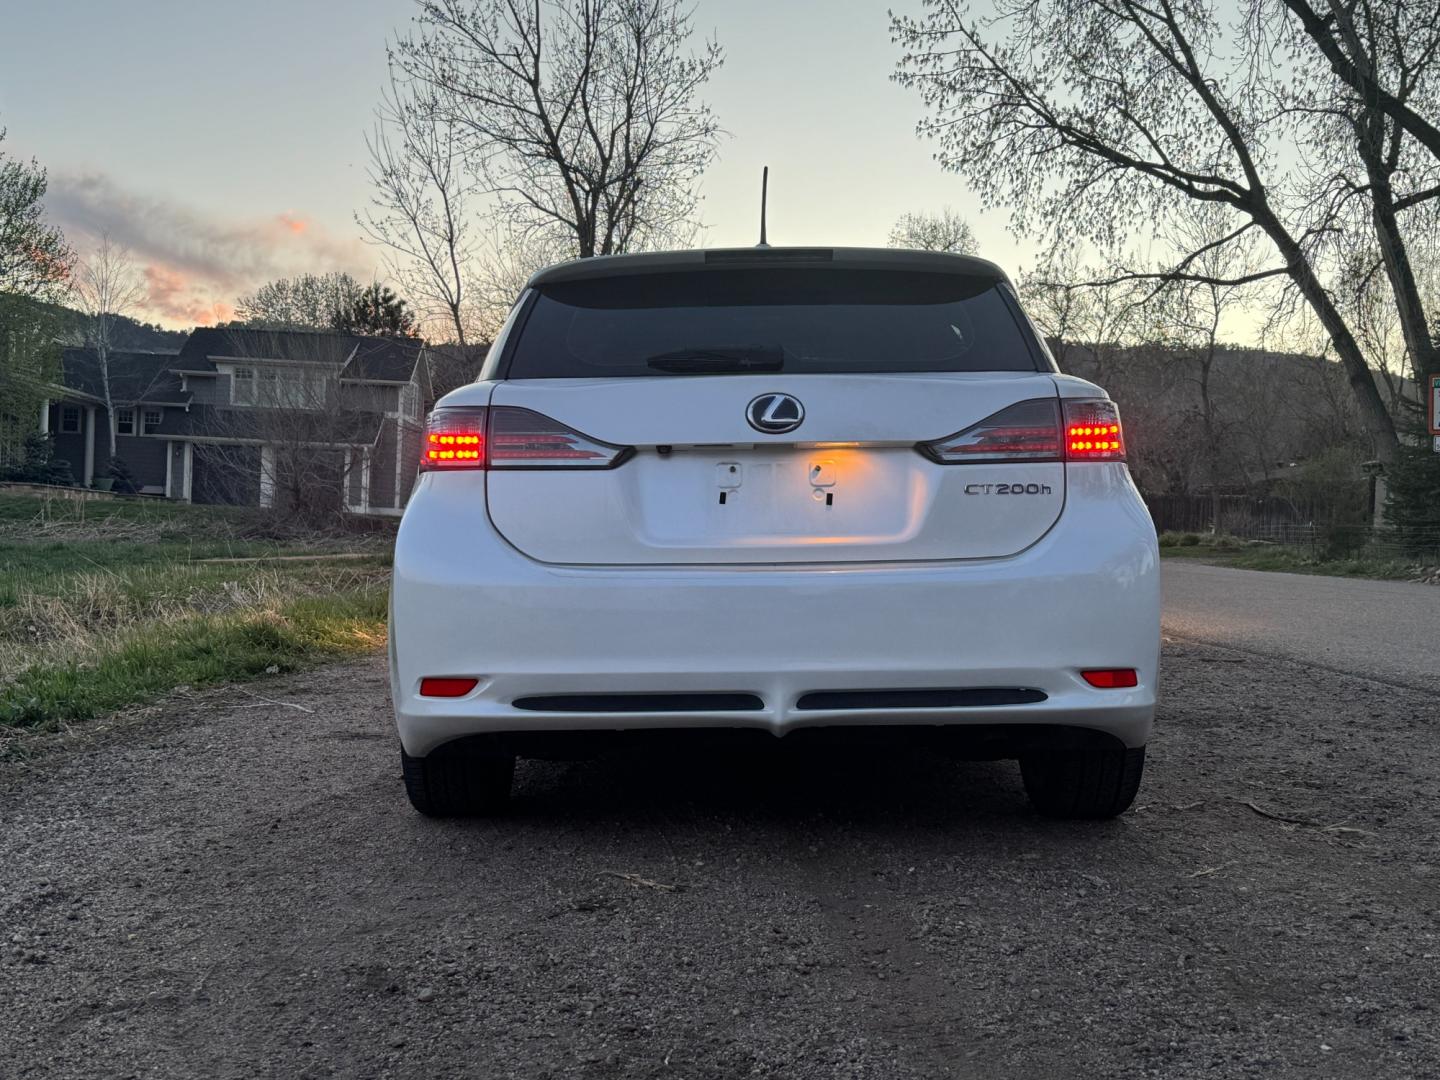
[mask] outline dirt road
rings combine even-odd
[[[870,1078],[1337,1077],[1440,1077],[1440,853],[1437,849],[1440,697],[1205,645],[1169,647],[1160,731],[1137,810],[1113,824],[1048,824],[1028,812],[1013,765],[833,756],[753,763],[629,757],[582,765],[522,764],[514,813],[500,822],[438,823],[416,817],[403,801],[379,660],[171,702],[0,770],[0,1076],[17,1077],[295,1077]]]

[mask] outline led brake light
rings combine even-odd
[[[428,419],[420,462],[421,471],[607,468],[619,463],[629,453],[631,448],[602,443],[532,410],[506,406],[489,407],[444,407],[433,410]]]
[[[1125,461],[1125,451],[1123,431],[1117,407],[1111,400],[1095,400],[1068,400],[1064,402],[1065,428],[1065,451],[1067,459],[1073,461],[1091,460],[1110,461]]]
[[[486,468],[485,436],[486,408],[442,408],[434,410],[427,419],[425,435],[421,453],[420,469],[424,471],[435,470],[482,469]]]

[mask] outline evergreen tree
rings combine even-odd
[[[1419,409],[1409,411],[1396,422],[1403,435],[1400,451],[1395,461],[1386,470],[1388,489],[1386,512],[1389,523],[1399,529],[1406,544],[1418,554],[1440,552],[1440,453],[1434,452],[1432,439],[1426,427],[1426,409],[1423,403]],[[1427,404],[1431,392],[1428,380],[1422,375],[1422,384],[1419,388],[1422,402]]]
[[[398,296],[388,287],[375,282],[337,310],[332,324],[334,329],[348,333],[411,338],[418,336],[414,317],[405,301]]]

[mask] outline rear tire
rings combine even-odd
[[[482,746],[463,741],[440,746],[424,757],[411,757],[402,750],[402,768],[407,795],[415,810],[428,817],[467,817],[492,815],[501,811],[508,802],[516,760],[513,754],[498,753]]]
[[[1113,747],[1087,748],[1047,754],[1028,755],[1021,758],[1020,767],[1025,789],[1034,808],[1044,816],[1067,819],[1099,819],[1116,817],[1130,807],[1140,786],[1145,758],[1144,746],[1135,748]]]

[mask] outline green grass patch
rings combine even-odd
[[[89,719],[134,703],[149,700],[179,686],[204,686],[259,677],[271,671],[290,672],[324,661],[370,652],[383,645],[386,595],[383,585],[337,595],[301,598],[273,609],[197,617],[139,627],[119,636],[91,658],[36,663],[0,690],[0,724],[34,727],[52,726],[58,722]]]
[[[266,521],[247,509],[189,507],[143,500],[107,500],[82,504],[65,499],[0,495],[0,727],[46,728],[151,700],[179,686],[201,686],[253,678],[376,649],[383,643],[390,542],[389,531],[308,531]],[[268,561],[268,556],[322,556],[335,553],[359,554],[361,558]],[[209,563],[214,558],[263,559],[255,562]]]
[[[1385,580],[1416,581],[1434,573],[1434,568],[1423,565],[1420,560],[1358,554],[1328,559],[1323,553],[1306,548],[1243,540],[1234,537],[1189,533],[1164,533],[1160,538],[1161,557],[1191,560],[1243,569]]]

